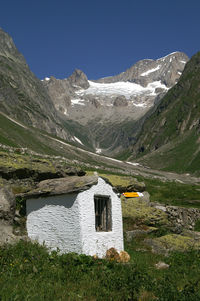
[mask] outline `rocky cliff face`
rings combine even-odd
[[[10,116],[20,121],[29,126],[33,126],[46,131],[52,134],[65,138],[70,136],[67,129],[63,128],[61,119],[59,117],[53,103],[41,81],[35,77],[35,76],[30,70],[23,56],[18,51],[15,46],[11,37],[0,28],[0,110]]]
[[[54,77],[46,78],[44,79],[43,84],[46,88],[57,110],[61,112],[66,115],[68,109],[71,105],[72,104],[71,99],[76,98],[76,94],[75,92],[80,89],[86,89],[89,87],[89,83],[86,75],[80,70],[76,69],[70,77],[62,80],[57,79]]]

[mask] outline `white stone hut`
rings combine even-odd
[[[38,188],[30,192],[26,195],[27,225],[27,232],[29,237],[33,240],[37,240],[40,244],[44,244],[51,250],[59,249],[61,253],[75,252],[80,254],[95,255],[101,257],[105,256],[107,250],[112,247],[116,248],[118,252],[124,250],[123,241],[122,216],[121,205],[121,200],[113,190],[112,186],[103,179],[97,176],[72,176],[70,177],[50,180],[46,180],[39,183]]]

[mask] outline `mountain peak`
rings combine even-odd
[[[71,85],[76,86],[78,86],[84,89],[87,89],[89,86],[88,79],[85,73],[79,69],[75,69],[71,76],[69,78],[68,76],[68,81],[69,81]]]
[[[13,41],[13,40],[8,33],[6,33],[1,27],[0,30],[0,56],[7,58],[13,59],[12,60],[17,62],[17,61],[25,65],[26,65],[26,62],[24,58],[20,52],[17,49]]]
[[[167,88],[171,88],[175,84],[179,78],[186,64],[189,59],[185,53],[177,51],[156,60],[148,59],[141,60],[139,61],[124,72],[121,73],[115,76],[100,79],[95,82],[102,83],[112,83],[121,81],[126,82],[130,82],[134,83],[139,84],[145,88],[150,82],[159,81],[167,86]]]

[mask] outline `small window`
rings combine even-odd
[[[111,200],[109,196],[100,195],[96,195],[94,196],[95,214],[95,225],[96,231],[100,232],[101,231],[112,231],[112,227],[111,210]]]

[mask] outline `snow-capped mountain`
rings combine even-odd
[[[137,103],[135,98],[142,96],[157,96],[157,88],[163,90],[163,92],[169,90],[166,86],[159,81],[151,82],[145,87],[135,83],[121,81],[112,83],[99,83],[91,81],[88,81],[90,86],[86,90],[82,89],[76,92],[77,95],[82,97],[82,101],[86,95],[91,95],[100,101],[101,105],[109,106],[116,105],[115,100],[117,96],[124,96],[127,101],[121,106],[127,105],[140,106],[144,106],[148,105],[142,102]],[[74,100],[72,100],[72,104],[74,104]],[[81,106],[84,104],[80,102]],[[104,100],[106,96],[107,100]]]
[[[118,131],[115,136],[115,143],[119,138],[119,124],[120,126],[120,136],[126,136],[126,132],[122,131],[123,127],[123,123],[131,122],[134,123],[140,119],[165,95],[167,91],[177,83],[188,60],[188,56],[181,52],[174,52],[164,57],[156,60],[149,59],[141,60],[125,71],[115,76],[108,77],[97,80],[88,80],[86,75],[80,70],[75,70],[71,76],[62,80],[56,79],[52,77],[44,79],[43,83],[46,87],[51,98],[54,103],[57,110],[68,120],[73,120],[85,126],[89,132],[92,127],[91,135],[93,146],[99,151],[100,148],[104,153],[108,153],[113,146],[112,140],[109,145],[105,145],[105,140],[106,132],[113,132],[113,125],[115,130],[118,129]]]

